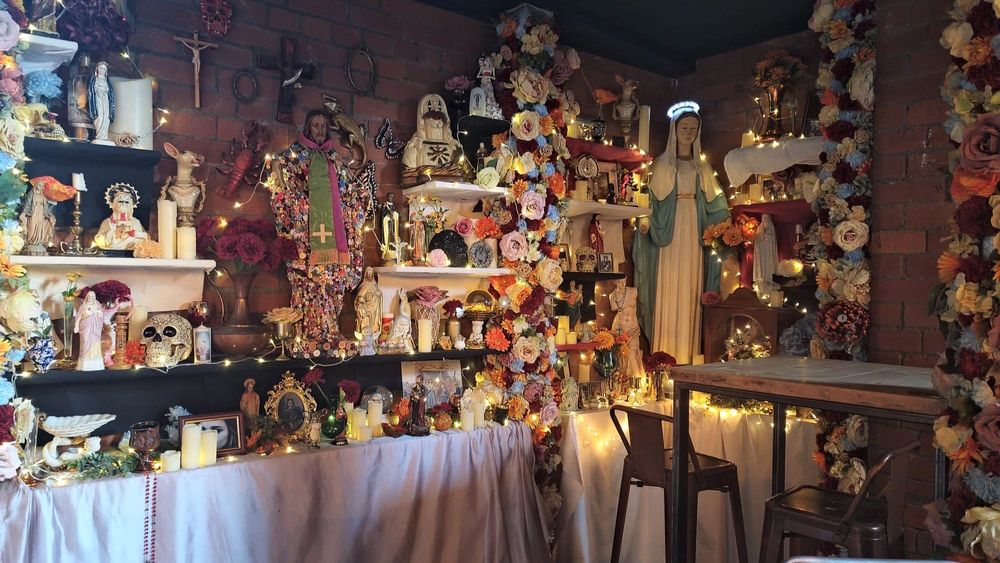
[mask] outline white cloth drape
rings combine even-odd
[[[824,137],[819,136],[804,138],[789,138],[778,141],[776,146],[772,143],[766,143],[749,147],[733,149],[727,153],[724,159],[724,165],[730,184],[740,186],[753,174],[768,174],[786,169],[796,164],[816,165],[820,164],[819,156],[823,147]]]
[[[451,431],[421,438],[379,439],[375,442],[264,458],[251,455],[206,468],[157,475],[156,555],[159,562],[381,562],[410,561],[508,563],[549,561],[547,515],[533,478],[534,457],[529,429],[521,423],[470,432]],[[16,480],[0,484],[0,561],[5,563],[142,562],[145,477],[138,475],[31,490]]]
[[[557,522],[556,561],[560,563],[602,563],[610,559],[621,476],[625,450],[613,426],[608,408],[564,416],[562,492],[565,500]],[[737,414],[730,409],[712,410],[694,404],[690,411],[690,436],[697,452],[726,459],[737,464],[750,561],[757,561],[763,522],[764,501],[770,498],[771,415]],[[664,490],[654,487],[631,487],[620,560],[632,563],[662,563],[665,559]],[[704,492],[699,496],[697,562],[737,563],[735,538],[727,495],[715,492]],[[819,474],[811,458],[815,445],[816,427],[813,423],[790,419],[787,426],[786,485],[817,482]],[[641,408],[670,414],[673,403],[662,401]],[[664,425],[666,440],[669,444],[669,425]],[[623,429],[628,430],[622,415]]]

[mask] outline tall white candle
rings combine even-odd
[[[365,442],[369,441],[372,437],[372,429],[366,425],[362,425],[357,428],[357,440],[360,442]]]
[[[218,432],[215,430],[206,430],[201,430],[200,443],[200,451],[199,462],[201,466],[207,466],[216,464],[217,454],[217,444]]]
[[[650,149],[649,144],[651,110],[651,106],[647,105],[640,105],[639,109],[638,140],[637,144],[640,149],[648,153]]]
[[[78,191],[87,191],[84,173],[72,173],[72,184],[74,188]]]
[[[487,405],[485,401],[478,401],[473,403],[474,425],[476,428],[480,428],[485,427],[485,413]]]
[[[367,407],[367,425],[371,428],[372,436],[377,437],[382,435],[381,428],[383,412],[382,414],[383,403],[381,399],[369,399]]]
[[[157,200],[157,213],[158,239],[161,246],[161,258],[168,259],[173,259],[175,255],[176,205],[173,201],[163,199]]]
[[[178,227],[176,230],[176,258],[183,260],[192,260],[196,258],[196,231],[194,227]]]
[[[432,338],[432,321],[429,319],[417,319],[418,352],[423,353],[431,352],[433,347]]]
[[[310,423],[309,432],[309,439],[311,443],[316,444],[320,441],[322,424],[317,420]]]
[[[201,445],[201,429],[199,425],[190,423],[183,426],[181,436],[181,467],[185,469],[199,468],[199,460]]]
[[[139,137],[139,141],[133,148],[149,150],[153,149],[153,125],[152,78],[130,79],[111,77],[110,82],[115,98],[115,119],[110,125],[109,130],[113,139],[125,134],[131,134]]]
[[[139,305],[133,305],[130,313],[128,329],[128,341],[136,341],[140,339],[142,330],[148,319],[148,311],[147,307]]]
[[[742,134],[741,139],[741,148],[745,148],[754,145],[755,140],[755,136],[753,132],[748,130],[747,132]]]
[[[461,413],[461,426],[463,431],[470,432],[474,430],[475,426],[475,418],[474,409],[470,407],[469,409],[463,409]]]
[[[169,450],[162,453],[161,456],[161,470],[164,472],[171,472],[178,471],[181,467],[181,453],[175,450]]]

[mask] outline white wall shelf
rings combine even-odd
[[[650,211],[648,208],[633,206],[606,204],[593,201],[583,201],[570,199],[568,203],[567,214],[568,217],[575,217],[583,215],[598,214],[605,220],[622,220],[641,217],[649,215]]]
[[[384,266],[373,268],[379,276],[380,284],[383,277],[429,278],[468,278],[475,279],[509,275],[513,273],[511,269],[503,268],[443,267],[414,266]]]
[[[483,188],[476,184],[456,182],[450,182],[434,180],[402,190],[403,195],[408,198],[421,195],[439,198],[444,201],[471,202],[504,196],[508,191],[503,187],[492,188]]]

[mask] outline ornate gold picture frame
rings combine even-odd
[[[268,396],[265,406],[265,412],[268,417],[277,422],[284,432],[296,438],[305,438],[308,434],[308,425],[306,421],[306,413],[316,412],[317,404],[310,391],[295,376],[293,372],[287,371],[277,385],[268,392]]]

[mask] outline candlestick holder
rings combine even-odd
[[[280,322],[275,322],[275,338],[279,341],[280,347],[280,353],[276,360],[279,361],[285,361],[290,359],[286,352],[286,347],[288,346],[288,342],[295,338],[294,323]]]
[[[59,247],[61,254],[69,256],[98,255],[104,254],[96,249],[84,249],[82,243],[83,228],[81,224],[81,190],[78,190],[74,199],[73,222],[73,226],[69,228],[73,239],[68,243],[65,241],[61,241]]]
[[[129,369],[133,366],[127,362],[126,355],[126,348],[128,337],[128,312],[119,312],[114,315],[113,329],[115,332],[115,350],[113,356],[113,363],[107,368],[113,370],[125,370]]]

